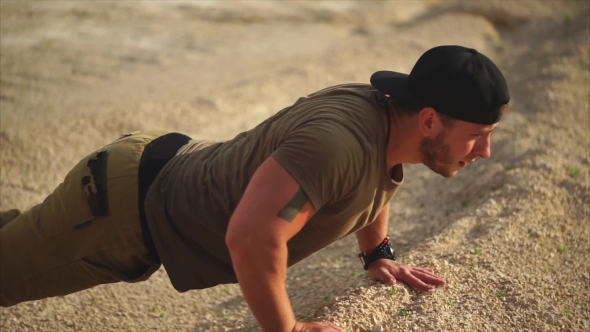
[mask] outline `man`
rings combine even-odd
[[[423,163],[442,176],[451,177],[469,162],[490,156],[490,137],[509,101],[508,88],[500,71],[489,59],[475,50],[457,46],[439,46],[421,56],[409,75],[385,71],[374,73],[370,84],[345,84],[321,90],[299,100],[250,130],[224,142],[196,141],[177,133],[136,133],[127,135],[84,158],[46,200],[23,214],[13,210],[2,214],[0,234],[0,304],[9,307],[20,302],[67,294],[102,284],[121,281],[134,282],[145,280],[163,264],[175,289],[181,292],[238,282],[247,302],[262,328],[268,331],[340,331],[331,323],[302,323],[295,319],[284,284],[287,268],[332,243],[352,233],[357,237],[362,264],[372,279],[391,284],[398,280],[425,291],[446,282],[431,269],[396,265],[387,233],[389,202],[403,181],[403,163]]]

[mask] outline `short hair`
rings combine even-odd
[[[400,100],[393,98],[389,98],[390,103],[393,107],[395,113],[400,116],[410,116],[417,115],[420,111],[428,106],[421,102]],[[439,112],[437,112],[438,115],[445,128],[449,129],[455,124],[456,120],[455,118],[449,116]]]
[[[426,105],[420,102],[417,102],[397,99],[390,96],[389,101],[394,110],[397,115],[404,116],[410,116],[418,114],[423,108],[427,107]]]
[[[453,127],[457,120],[457,119],[454,118],[444,114],[437,112],[438,115],[445,129],[449,129]]]

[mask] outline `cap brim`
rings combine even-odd
[[[371,85],[383,93],[392,96],[399,100],[419,102],[420,100],[409,91],[408,84],[408,75],[406,74],[390,71],[378,71],[373,74],[370,79]]]

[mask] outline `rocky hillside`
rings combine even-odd
[[[590,329],[590,205],[589,160],[590,142],[589,5],[584,1],[423,1],[367,2],[194,2],[0,2],[0,209],[29,208],[48,195],[80,157],[132,130],[172,129],[200,138],[225,139],[251,127],[302,96],[326,86],[346,82],[367,82],[373,71],[386,69],[409,72],[418,57],[427,49],[441,44],[459,44],[476,48],[493,59],[505,73],[512,94],[511,108],[492,137],[492,158],[471,164],[450,181],[420,166],[407,165],[405,184],[391,204],[390,234],[403,264],[432,266],[449,284],[432,292],[420,293],[400,283],[393,288],[369,281],[357,260],[355,238],[346,238],[289,269],[288,290],[296,313],[301,320],[330,320],[350,331],[585,331]],[[0,326],[7,331],[258,331],[237,284],[178,294],[171,286],[163,268],[145,283],[101,286],[75,294],[0,309]]]

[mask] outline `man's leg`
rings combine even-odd
[[[21,211],[17,209],[10,209],[12,210],[5,211],[1,211],[0,214],[0,229],[6,225],[21,214]]]
[[[138,134],[118,140],[98,151],[108,151],[106,159],[102,164],[95,153],[89,155],[73,168],[56,190],[41,203],[6,223],[0,230],[0,306],[11,306],[21,302],[68,294],[103,284],[121,281],[132,282],[144,280],[159,268],[160,264],[150,260],[143,239],[139,220],[138,201],[138,182],[137,173],[141,154],[145,145],[156,136],[147,134]],[[100,173],[104,175],[102,186]]]

